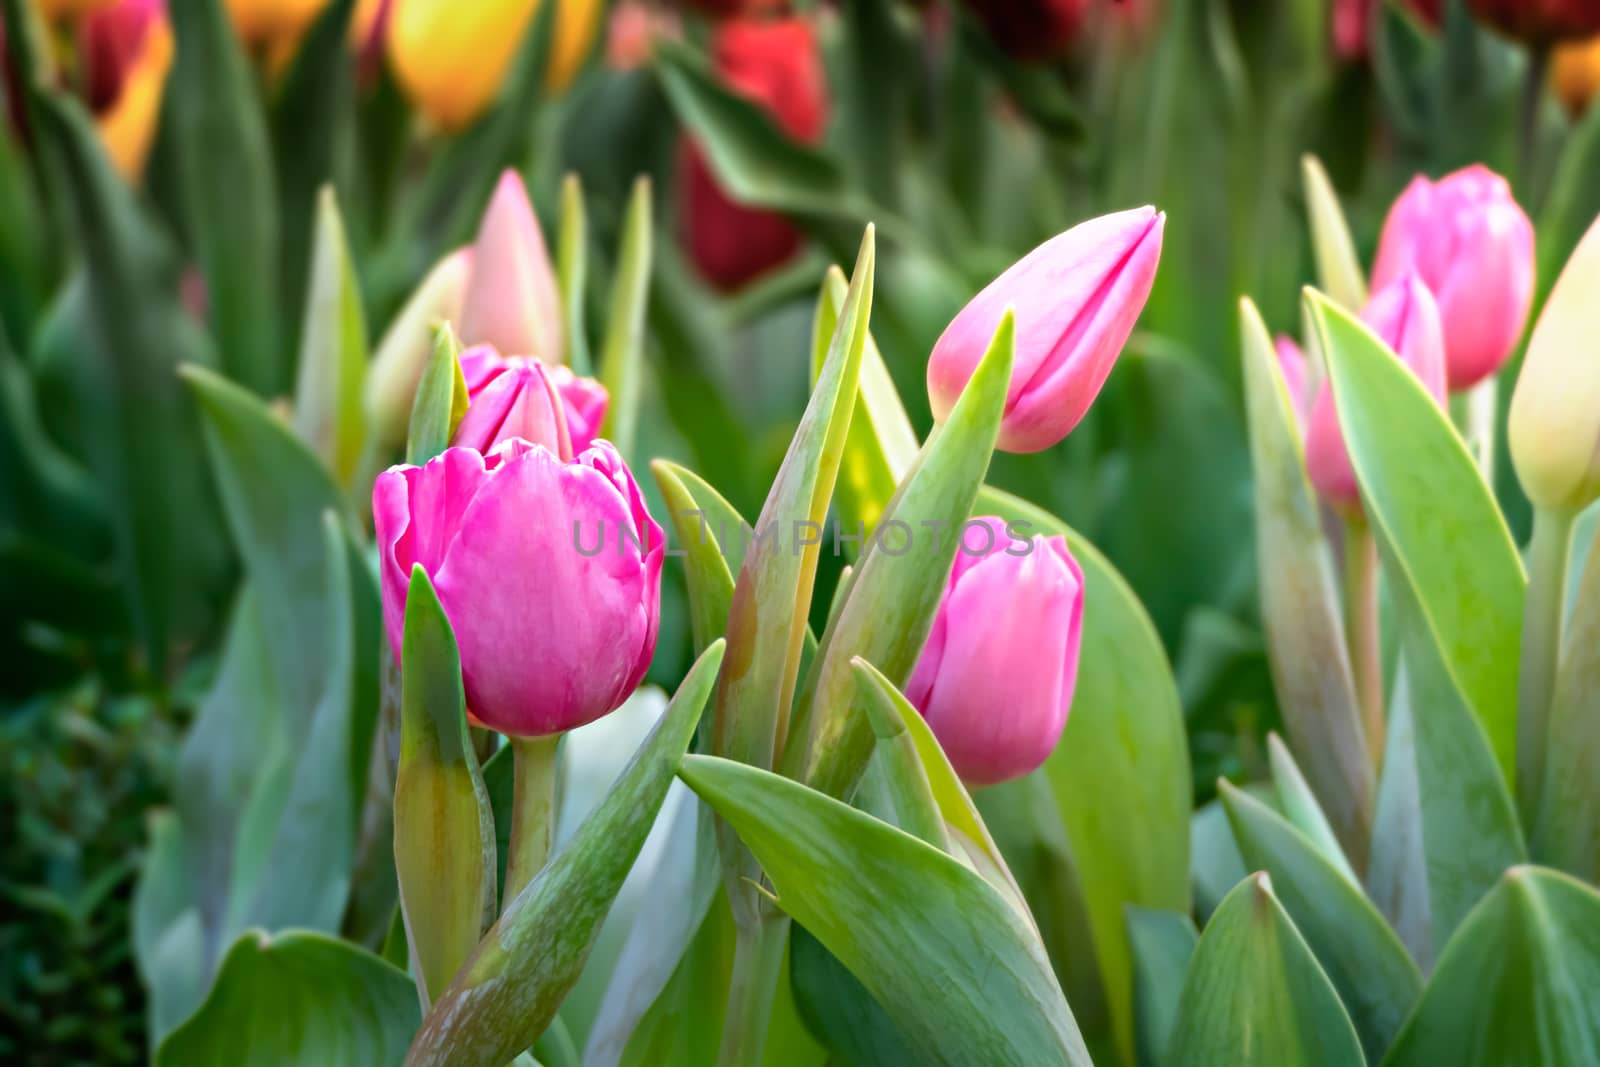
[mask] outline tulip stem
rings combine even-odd
[[[743,1067],[761,1063],[768,1024],[788,940],[789,917],[779,914],[763,914],[759,921],[737,926],[735,951],[723,1037],[718,1063],[720,1067]]]
[[[1521,170],[1521,186],[1524,198],[1532,198],[1536,183],[1535,169],[1538,164],[1540,113],[1552,56],[1552,47],[1547,44],[1533,44],[1528,49],[1522,97],[1520,104],[1519,159]]]
[[[1567,569],[1576,514],[1572,512],[1536,508],[1529,552],[1529,578],[1525,604],[1518,690],[1517,773],[1517,794],[1525,817],[1532,818],[1540,793],[1546,752],[1550,704],[1560,652]]]
[[[555,820],[557,754],[561,734],[540,737],[510,738],[514,761],[514,780],[511,835],[501,912],[543,868],[550,852]]]
[[[1381,766],[1386,730],[1384,705],[1378,593],[1378,559],[1376,542],[1364,517],[1357,516],[1347,519],[1345,526],[1344,610],[1347,642],[1358,703],[1370,761],[1375,768]]]
[[[1498,378],[1492,375],[1466,392],[1463,423],[1464,437],[1470,453],[1476,462],[1485,481],[1492,490],[1495,476],[1496,419],[1498,402]]]

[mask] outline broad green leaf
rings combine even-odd
[[[1306,774],[1344,849],[1364,866],[1369,847],[1376,784],[1358,707],[1329,550],[1323,533],[1318,502],[1307,477],[1298,421],[1267,330],[1252,302],[1241,301],[1244,374],[1256,502],[1256,533],[1263,618],[1275,683],[1285,723],[1296,748],[1304,755]]]
[[[350,22],[356,3],[352,0],[327,3],[305,31],[272,96],[270,120],[281,218],[283,321],[290,323],[302,321],[308,289],[307,277],[316,271],[314,250],[322,189],[342,167],[341,154],[352,150],[354,108],[355,64],[351,60]],[[340,186],[347,203],[354,200],[350,189]],[[354,228],[360,230],[358,212]]]
[[[1337,303],[1354,313],[1363,308],[1367,300],[1366,279],[1337,195],[1322,163],[1315,155],[1307,154],[1301,160],[1303,185],[1320,287]]]
[[[497,885],[495,824],[469,732],[459,655],[451,627],[425,570],[418,564],[413,567],[406,603],[403,648],[400,761],[394,792],[394,853],[409,950],[425,1004],[445,988],[496,914]]]
[[[116,569],[130,619],[143,647],[148,669],[159,677],[166,674],[171,643],[191,640],[214,624],[232,562],[203,460],[196,411],[173,371],[183,362],[212,363],[216,359],[207,338],[176,302],[178,258],[141,213],[128,184],[114,171],[85,112],[72,100],[54,94],[37,96],[42,148],[60,162],[63,200],[70,206],[82,259],[81,283],[68,284],[61,297],[71,336],[62,360],[63,391],[70,396],[71,435],[82,441],[85,461],[104,498],[111,519]]]
[[[149,999],[147,1015],[151,1054],[162,1039],[192,1013],[205,996],[208,983],[207,954],[203,924],[188,882],[189,859],[185,853],[184,835],[175,812],[166,809],[153,810],[147,818],[148,838],[144,863],[134,895],[131,936],[134,959]]]
[[[1366,882],[1367,893],[1421,967],[1428,972],[1435,956],[1427,864],[1423,835],[1423,816],[1410,689],[1403,661],[1397,674],[1388,712],[1386,747],[1375,812],[1372,848]]]
[[[1360,881],[1310,787],[1280,737],[1274,731],[1267,736],[1268,756],[1280,811],[1290,824],[1303,833],[1320,854],[1349,879],[1351,883],[1360,885]]]
[[[934,430],[894,494],[853,572],[846,600],[824,634],[798,709],[793,734],[783,754],[784,773],[831,796],[849,797],[871,754],[873,734],[859,701],[851,660],[858,656],[874,665],[897,687],[906,683],[925,642],[947,584],[962,525],[970,516],[996,443],[1013,362],[1015,331],[1013,316],[1003,317],[987,350],[946,421]]]
[[[609,393],[609,403],[600,435],[614,443],[623,458],[632,458],[639,414],[645,340],[644,328],[652,259],[651,184],[643,175],[635,181],[626,212],[610,300],[610,314],[601,354],[599,376]]]
[[[567,349],[565,363],[581,376],[588,376],[592,374],[584,311],[587,274],[587,221],[582,184],[577,175],[569,173],[562,180],[558,234],[557,271]]]
[[[916,1067],[919,1062],[911,1042],[855,976],[802,926],[793,925],[790,940],[790,975],[797,1005],[808,1029],[822,1041],[828,1052],[829,1062],[844,1067]]]
[[[1373,29],[1374,79],[1388,105],[1386,112],[1404,136],[1414,140],[1423,137],[1434,120],[1434,82],[1440,63],[1440,48],[1436,39],[1405,4],[1387,2],[1380,5],[1379,16]]]
[[[1133,1058],[1132,965],[1123,922],[1123,909],[1128,903],[1149,909],[1187,912],[1190,908],[1189,870],[1191,786],[1188,749],[1182,713],[1166,654],[1146,612],[1124,580],[1095,547],[1056,518],[1015,497],[986,486],[979,498],[979,511],[1028,523],[1026,533],[1063,536],[1084,573],[1084,610],[1078,679],[1063,736],[1040,772],[1050,783],[1065,825],[1089,911],[1106,996],[1124,1060]],[[1137,835],[1126,832],[1131,824],[1140,827]]]
[[[1137,1062],[1144,1067],[1153,1067],[1165,1062],[1185,975],[1196,946],[1199,934],[1188,914],[1144,909],[1129,905],[1125,911],[1131,950],[1134,962]]]
[[[1190,837],[1193,866],[1191,881],[1196,913],[1203,922],[1214,912],[1224,898],[1248,873],[1219,800],[1214,799],[1198,807],[1192,816]]]
[[[1510,792],[1479,725],[1451,678],[1407,588],[1390,586],[1402,637],[1402,654],[1413,726],[1422,851],[1426,866],[1432,946],[1444,946],[1459,922],[1510,866],[1527,861],[1522,831]]]
[[[727,625],[729,656],[716,693],[711,751],[758,766],[771,768],[785,746],[821,543],[821,525],[826,518],[850,420],[871,307],[875,257],[874,231],[869,226],[863,239],[845,310],[834,334],[823,375],[819,379],[755,526],[760,535],[747,551],[734,588]],[[719,825],[719,836],[731,901],[742,924],[749,922],[755,905],[743,880],[758,877],[747,851]]]
[[[1600,794],[1595,771],[1600,765],[1600,551],[1591,548],[1567,623],[1549,719],[1549,739],[1541,800],[1531,832],[1532,857],[1593,883],[1600,882]]]
[[[449,323],[442,323],[436,331],[433,351],[423,370],[412,405],[406,452],[407,463],[422,465],[446,449],[468,408],[469,398],[460,361],[460,345]]]
[[[224,369],[228,376],[261,396],[274,397],[288,390],[291,379],[280,323],[280,224],[273,158],[260,96],[241,44],[230,24],[223,0],[171,0],[170,13],[177,48],[170,79],[169,108],[181,169],[186,231],[195,242],[199,264],[206,281],[210,315]]]
[[[350,943],[310,932],[292,931],[274,936],[255,931],[244,934],[226,954],[215,982],[200,1009],[162,1043],[154,1059],[157,1067],[226,1063],[247,1067],[276,1067],[289,1063],[356,1064],[399,1067],[420,1014],[411,978],[386,961]]]
[[[1212,1067],[1224,1063],[1237,1067],[1346,1067],[1365,1063],[1355,1030],[1330,981],[1275,896],[1268,875],[1259,872],[1248,877],[1225,898],[1199,938],[1184,983],[1169,1046],[1168,1067]]]
[[[354,270],[332,186],[324,186],[317,203],[316,234],[301,333],[295,411],[295,429],[330,469],[337,485],[351,486],[366,438],[365,414],[362,399],[368,354],[366,330],[359,286]]]
[[[921,718],[895,686],[869,663],[859,658],[852,660],[862,703],[865,707],[875,739],[874,758],[878,761],[893,807],[896,826],[946,853],[951,853],[951,843],[947,835],[943,815],[935,799],[915,741],[909,732],[908,720]]]
[[[500,917],[426,1017],[405,1062],[412,1067],[428,1064],[504,1063],[528,1047],[545,1030],[580,973],[608,910],[648,835],[722,663],[723,645],[714,643],[695,663],[663,716],[605,800],[585,822],[572,841],[503,909]]]
[[[754,852],[775,888],[779,906],[808,930],[856,976],[915,1045],[922,1062],[953,1064],[1089,1064],[1088,1055],[1041,945],[1023,918],[990,884],[956,860],[901,831],[803,785],[753,767],[713,757],[691,756],[684,758],[679,775],[736,830]]]
[[[1248,868],[1268,872],[1276,895],[1311,948],[1345,1005],[1369,1059],[1376,1061],[1390,1044],[1422,988],[1422,975],[1395,934],[1364,895],[1358,883],[1323,856],[1310,839],[1275,812],[1226,782],[1219,783],[1221,798]]]
[[[1510,1064],[1585,1064],[1600,1061],[1600,1014],[1595,1011],[1595,991],[1600,988],[1600,893],[1566,875],[1534,867],[1513,867],[1473,910],[1441,953],[1432,978],[1384,1063],[1390,1067],[1486,1067]]]
[[[1390,587],[1401,587],[1415,602],[1419,618],[1451,682],[1478,721],[1509,786],[1517,776],[1516,692],[1525,580],[1517,552],[1491,494],[1449,419],[1393,353],[1359,321],[1311,291],[1306,302],[1327,363],[1340,423],[1368,517],[1384,555],[1384,575]]]
[[[847,220],[878,217],[848,180],[835,159],[789,138],[762,108],[718,79],[704,60],[684,45],[661,41],[653,51],[655,73],[677,118],[703,151],[720,184],[737,203]]]
[[[836,492],[835,509],[847,532],[854,530],[863,535],[874,528],[902,478],[914,462],[918,448],[917,438],[878,348],[869,332],[863,353],[858,394]],[[820,374],[823,359],[845,297],[847,281],[836,266],[828,269],[817,306],[812,335],[812,378]]]

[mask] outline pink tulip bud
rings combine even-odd
[[[379,548],[384,620],[393,650],[401,649],[406,595],[413,564],[421,564],[434,584],[458,643],[468,707],[478,723],[514,736],[542,736],[563,732],[597,719],[620,706],[637,687],[650,663],[656,643],[664,538],[627,466],[608,443],[600,442],[567,463],[545,447],[513,439],[488,454],[454,446],[422,466],[395,466],[378,477],[373,494],[376,539]]]
[[[1414,270],[1433,292],[1443,322],[1449,387],[1452,391],[1468,388],[1498,371],[1519,342],[1531,308],[1535,280],[1534,230],[1527,216],[1514,200],[1506,180],[1479,164],[1456,172],[1435,183],[1418,175],[1393,205],[1384,225],[1372,277],[1372,287],[1379,290]]]
[[[474,247],[459,330],[465,344],[490,343],[501,353],[539,358],[552,365],[564,362],[563,333],[557,282],[538,221],[520,177],[509,168],[502,174],[484,216]]]
[[[1306,357],[1298,344],[1287,335],[1279,335],[1275,340],[1275,351],[1299,428],[1304,431],[1310,404],[1308,393],[1308,370]]]
[[[1360,318],[1390,347],[1439,403],[1445,398],[1445,345],[1438,307],[1428,287],[1415,275],[1409,275],[1373,294]],[[1359,510],[1360,502],[1358,485],[1343,438],[1330,385],[1325,380],[1318,392],[1306,436],[1307,467],[1312,483],[1336,509]]]
[[[1149,294],[1159,260],[1165,216],[1150,206],[1091,219],[1041,244],[991,282],[956,315],[934,346],[927,373],[932,412],[940,422],[947,416],[987,348],[1007,307],[1015,310],[1016,336],[1015,360],[998,445],[1004,452],[1037,452],[1058,443],[1075,427],[1095,398],[1118,357]]]
[[[603,421],[609,400],[605,388],[597,380],[578,376],[566,366],[545,366],[540,360],[521,357],[502,358],[490,347],[482,344],[464,352],[460,359],[470,403],[451,444],[488,452],[501,442],[517,436],[563,455],[584,452],[593,443]],[[563,433],[568,444],[565,453],[558,444]]]
[[[906,690],[907,698],[921,711],[960,776],[971,785],[988,785],[1020,777],[1040,766],[1056,746],[1067,717],[1078,669],[1084,575],[1061,537],[1014,538],[1001,518],[983,517],[965,524],[944,598]]]

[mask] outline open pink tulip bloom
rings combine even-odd
[[[1507,181],[1481,165],[1471,165],[1434,183],[1418,175],[1392,206],[1383,229],[1372,277],[1374,292],[1415,271],[1434,294],[1443,326],[1449,389],[1463,390],[1496,373],[1514,350],[1526,324],[1534,295],[1535,269],[1534,231],[1530,220],[1513,198]]]
[[[581,377],[564,365],[548,366],[538,360],[521,357],[502,358],[490,346],[476,346],[463,353],[460,361],[469,396],[469,407],[451,443],[487,453],[499,443],[517,436],[538,444],[556,441],[549,397],[553,393],[561,402],[572,453],[581,453],[595,441],[609,404],[606,388],[594,379]]]
[[[552,365],[564,362],[563,330],[557,281],[540,226],[520,177],[510,169],[502,174],[486,210],[473,249],[459,328],[460,335],[467,344],[488,343],[501,353],[537,357]]]
[[[625,463],[604,440],[565,463],[547,448],[514,438],[487,454],[454,446],[423,466],[397,466],[378,476],[373,496],[385,625],[395,654],[401,649],[406,595],[413,564],[421,563],[435,586],[458,642],[468,707],[477,722],[513,736],[540,736],[563,732],[599,718],[621,705],[641,682],[656,646],[664,539]]]
[[[1008,452],[1037,452],[1058,443],[1075,427],[1096,397],[1127,340],[1151,290],[1159,260],[1165,216],[1149,206],[1089,220],[1039,245],[989,284],[956,315],[934,346],[926,375],[934,418],[944,420],[983,356],[1007,308],[1015,311],[1016,341],[1015,362],[997,447]]]
[[[1079,662],[1083,590],[1083,573],[1060,536],[1013,540],[1001,519],[985,517],[965,526],[947,589],[929,636],[906,689],[907,698],[920,710],[961,778],[972,785],[994,784],[1023,776],[1040,766],[1056,746],[1068,715]]]
[[[1443,403],[1446,385],[1445,342],[1438,308],[1427,286],[1414,273],[1376,293],[1369,301],[1360,318],[1393,350],[1436,400]],[[1306,433],[1306,459],[1309,476],[1314,486],[1336,507],[1353,510],[1360,507],[1359,489],[1338,420],[1337,411],[1329,382],[1324,381],[1318,391]]]

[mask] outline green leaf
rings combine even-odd
[[[406,453],[407,463],[421,465],[446,450],[468,407],[469,399],[460,360],[460,346],[449,323],[441,323],[436,332],[433,351],[423,370],[412,406]]]
[[[1369,329],[1321,296],[1309,291],[1306,302],[1327,363],[1341,427],[1360,486],[1366,513],[1384,552],[1384,577],[1408,594],[1450,680],[1477,719],[1509,786],[1516,778],[1516,691],[1525,580],[1517,552],[1491,493],[1448,418],[1415,377]]]
[[[354,272],[332,186],[324,186],[317,202],[317,229],[301,334],[295,410],[295,429],[330,469],[337,485],[348,486],[352,484],[366,439],[365,413],[362,401],[368,354],[367,337],[359,285]]]
[[[614,788],[564,849],[509,903],[445,993],[436,1000],[412,1046],[406,1064],[504,1063],[531,1045],[546,1028],[581,971],[600,926],[650,830],[722,663],[723,644],[708,647],[687,675],[660,722],[640,748]]]
[[[1534,306],[1540,307],[1575,248],[1600,211],[1600,189],[1592,179],[1600,162],[1600,109],[1591,107],[1567,137],[1538,217],[1537,274],[1538,298]]]
[[[842,525],[863,535],[874,528],[902,478],[915,461],[919,443],[882,357],[869,331],[864,347],[857,398],[836,490],[835,508]],[[812,381],[820,374],[827,347],[845,298],[846,283],[842,272],[835,265],[827,271],[817,306],[812,335]]]
[[[649,178],[643,175],[635,181],[626,212],[614,281],[610,296],[610,315],[601,354],[600,377],[608,392],[609,402],[600,435],[613,443],[624,458],[632,458],[638,420],[645,339],[644,322],[649,293],[652,254],[651,187]]]
[[[1341,1066],[1365,1063],[1354,1027],[1327,976],[1275,897],[1267,874],[1252,874],[1226,897],[1200,936],[1185,980],[1169,1045],[1168,1067],[1209,1067],[1224,1063],[1238,1067]]]
[[[1121,576],[1094,546],[1058,519],[1011,495],[986,486],[978,499],[982,512],[1028,523],[1027,533],[1064,536],[1085,577],[1079,675],[1063,736],[1041,771],[1054,792],[1082,882],[1106,995],[1124,1059],[1133,1056],[1132,965],[1123,922],[1124,905],[1184,912],[1190,909],[1189,870],[1191,781],[1188,749],[1181,707],[1166,655],[1147,613]],[[1140,827],[1137,835],[1126,832],[1129,825]]]
[[[561,190],[557,261],[559,291],[561,295],[564,330],[567,346],[565,363],[581,376],[588,376],[592,374],[584,311],[587,270],[587,221],[582,184],[577,175],[568,173],[563,180]]]
[[[147,1018],[151,1053],[162,1038],[189,1016],[206,995],[208,975],[204,925],[187,881],[189,863],[182,830],[175,813],[164,808],[148,813],[148,847],[133,903],[131,940],[135,962],[149,998]]]
[[[1368,302],[1366,280],[1339,200],[1325,169],[1315,155],[1308,154],[1302,157],[1302,178],[1320,287],[1337,303],[1355,314]]]
[[[271,397],[287,391],[291,378],[280,331],[280,223],[272,154],[260,97],[242,47],[230,24],[222,0],[173,0],[169,7],[177,47],[168,96],[180,162],[187,233],[194,239],[223,368],[229,377],[261,395]]]
[[[1191,882],[1196,914],[1204,921],[1213,913],[1227,895],[1248,874],[1219,799],[1214,799],[1197,808],[1192,816],[1190,836],[1193,867]]]
[[[1359,712],[1329,550],[1323,533],[1318,502],[1308,480],[1298,421],[1267,328],[1249,299],[1240,302],[1244,374],[1256,502],[1256,535],[1263,618],[1275,683],[1284,719],[1295,746],[1303,755],[1308,778],[1343,847],[1364,865],[1369,849],[1376,785]]]
[[[452,629],[425,570],[418,564],[413,567],[406,603],[403,649],[400,755],[394,794],[395,860],[410,959],[415,960],[420,990],[426,1003],[445,988],[496,914],[497,881],[495,823],[468,729],[459,655]]]
[[[1596,787],[1595,767],[1600,766],[1600,551],[1591,550],[1568,617],[1549,719],[1549,735],[1542,795],[1530,837],[1533,857],[1592,883],[1600,882],[1600,788]]]
[[[1349,1013],[1368,1058],[1376,1062],[1393,1039],[1422,988],[1422,975],[1404,947],[1363,893],[1358,883],[1324,857],[1307,837],[1276,812],[1224,781],[1218,790],[1248,868],[1268,872],[1277,895],[1323,967]]]
[[[1304,834],[1317,851],[1354,884],[1360,884],[1360,880],[1341,847],[1316,798],[1285,745],[1274,731],[1267,735],[1268,756],[1277,795],[1278,809],[1291,825]]]
[[[1470,914],[1441,953],[1431,981],[1384,1062],[1391,1067],[1431,1067],[1439,1064],[1466,1067],[1512,1064],[1583,1064],[1600,1059],[1600,1016],[1594,1009],[1595,990],[1600,987],[1600,895],[1591,887],[1556,872],[1530,867],[1513,867]]]
[[[675,540],[682,546],[689,600],[691,632],[697,653],[726,631],[728,614],[734,591],[734,578],[719,542],[719,531],[710,521],[685,483],[687,470],[666,460],[658,459],[651,462],[651,469],[663,498]]]
[[[829,1062],[846,1067],[915,1067],[919,1063],[913,1045],[857,978],[802,926],[794,925],[790,937],[790,976],[797,1005],[808,1029],[819,1038],[828,1050]]]
[[[1402,662],[1388,714],[1386,746],[1374,822],[1372,850],[1366,882],[1368,894],[1406,946],[1411,956],[1426,971],[1431,970],[1434,953],[1427,859],[1424,848],[1422,803],[1418,773],[1414,719]]]
[[[972,870],[920,840],[803,785],[747,765],[705,756],[685,757],[679,775],[738,831],[775,887],[779,906],[808,930],[856,976],[915,1045],[923,1062],[950,1064],[1089,1064],[1087,1052],[1037,936],[1014,907]]]
[[[111,517],[117,570],[130,618],[143,646],[148,669],[158,676],[165,674],[171,641],[192,639],[212,627],[232,563],[201,454],[199,427],[192,403],[173,373],[183,360],[210,364],[215,358],[207,339],[176,302],[178,263],[172,250],[142,215],[127,184],[113,170],[84,111],[69,99],[52,95],[37,96],[42,141],[61,164],[64,200],[71,206],[83,265],[80,283],[69,284],[62,298],[72,328],[63,366],[72,432],[84,443],[85,462],[104,496]]]
[[[854,570],[846,599],[822,637],[783,761],[784,773],[831,796],[849,797],[872,752],[872,732],[859,702],[851,660],[857,656],[873,664],[894,684],[904,686],[925,642],[947,584],[962,525],[970,516],[998,436],[1014,355],[1014,319],[1003,317],[987,350],[946,420],[933,431],[897,490]],[[925,551],[919,529],[934,528]],[[899,547],[888,545],[892,535]]]
[[[833,338],[828,359],[755,526],[761,535],[747,551],[734,588],[727,626],[728,666],[718,685],[711,751],[761,767],[771,767],[785,746],[822,538],[821,525],[826,518],[853,407],[872,300],[875,256],[874,230],[869,226],[864,235],[845,308]],[[719,825],[719,837],[731,903],[742,924],[749,921],[756,905],[745,882],[758,877],[747,851]]]
[[[318,224],[320,191],[339,170],[341,150],[353,150],[355,64],[352,60],[350,25],[355,0],[340,0],[326,4],[303,35],[273,95],[270,118],[281,214],[283,321],[296,322],[303,318],[308,275],[316,271],[314,245]],[[347,202],[355,199],[345,188]]]
[[[391,964],[350,943],[308,932],[293,931],[271,937],[257,931],[244,934],[229,951],[201,1009],[163,1042],[155,1058],[156,1067],[186,1067],[191,1064],[228,1063],[248,1067],[301,1063],[399,1065],[420,1016],[411,978]]]
[[[1193,921],[1186,913],[1143,909],[1129,904],[1125,911],[1132,956],[1134,960],[1137,1062],[1144,1067],[1153,1067],[1166,1061],[1172,1029],[1177,1017],[1183,981],[1198,940],[1198,934]]]

